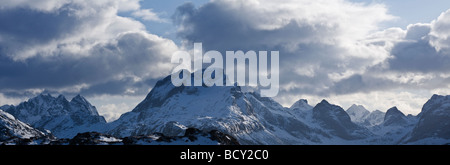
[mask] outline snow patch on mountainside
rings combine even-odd
[[[3,111],[4,110],[0,110],[0,142],[3,141],[11,139],[16,138],[28,139],[34,137],[40,137],[45,136],[45,134],[39,130],[35,129],[28,125],[16,119],[15,117],[8,113]]]
[[[352,121],[352,122],[359,123],[363,123],[367,117],[370,113],[364,106],[360,105],[353,104],[352,106],[348,108],[346,112],[347,112],[350,117]]]

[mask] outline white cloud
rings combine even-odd
[[[395,18],[387,13],[387,9],[384,5],[375,3],[369,4],[355,3],[344,0],[320,0],[316,1],[302,0],[285,0],[281,1],[261,0],[242,1],[234,0],[215,0],[197,8],[189,4],[179,7],[175,15],[175,20],[179,27],[179,35],[189,44],[196,42],[203,42],[204,50],[216,50],[220,51],[233,50],[280,50],[280,80],[281,86],[289,84],[293,82],[301,84],[312,84],[317,88],[295,88],[291,91],[319,94],[330,93],[330,87],[339,80],[350,77],[354,74],[363,74],[367,68],[377,65],[389,58],[389,53],[394,41],[403,34],[390,35],[394,33],[403,33],[398,29],[390,29],[383,33],[379,32],[379,24],[385,21],[389,21]],[[373,35],[376,31],[379,35]],[[385,41],[388,37],[391,41]]]
[[[403,112],[417,114],[421,107],[432,94],[435,89],[445,89],[450,81],[449,77],[439,75],[450,72],[450,68],[447,48],[449,48],[450,11],[445,12],[435,21],[431,23],[418,23],[409,25],[407,29],[395,28],[380,29],[380,24],[397,18],[387,13],[387,7],[382,4],[372,3],[368,4],[351,2],[346,0],[320,0],[316,1],[288,0],[279,1],[261,0],[240,1],[236,0],[215,0],[197,8],[190,4],[180,6],[175,14],[175,21],[179,27],[179,35],[184,39],[184,43],[203,42],[204,50],[217,50],[221,51],[232,50],[280,50],[280,93],[275,99],[288,106],[300,98],[306,98],[317,102],[324,98],[328,98],[331,102],[345,106],[357,103],[365,105],[369,108],[384,110],[397,105]],[[435,48],[439,48],[440,52],[436,52]]]
[[[144,96],[135,96],[113,95],[97,95],[99,96],[88,97],[87,99],[90,101],[92,105],[96,106],[97,109],[100,115],[104,116],[107,122],[111,122],[119,118],[122,114],[130,111],[141,101],[146,97]]]
[[[22,102],[27,100],[29,98],[21,97],[8,97],[1,93],[0,94],[0,106],[7,105],[17,105]]]
[[[431,23],[431,30],[430,34],[431,38],[430,40],[430,44],[435,47],[437,51],[440,51],[444,49],[448,53],[450,53],[450,9],[445,12],[444,12],[435,20]]]
[[[98,109],[100,115],[105,117],[105,119],[107,122],[111,122],[119,118],[122,114],[127,112],[130,111],[131,107],[125,103],[120,103],[118,104],[108,104],[99,106]]]
[[[168,22],[168,20],[163,19],[159,17],[157,13],[155,13],[150,9],[143,9],[135,11],[131,14],[135,17],[138,17],[143,19],[144,20],[149,21],[164,22]]]
[[[363,104],[370,108],[383,110],[396,105],[402,110],[414,112],[422,105],[430,93],[416,91],[427,90],[444,94],[450,82],[450,76],[441,74],[450,73],[450,10],[443,13],[434,22],[411,24],[405,30],[398,28],[379,29],[379,24],[394,19],[383,4],[373,3],[369,4],[357,3],[346,0],[284,0],[280,1],[264,0],[214,0],[198,8],[188,4],[181,6],[175,14],[175,21],[179,27],[178,33],[186,45],[195,42],[203,42],[204,48],[222,51],[229,50],[280,50],[280,80],[281,90],[279,99],[285,104],[292,103],[303,96],[319,102],[323,98],[329,98],[332,103],[346,105],[352,103]],[[79,0],[9,0],[0,4],[0,72],[0,92],[7,93],[37,91],[84,92],[90,95],[106,94],[143,95],[154,81],[170,73],[170,55],[179,48],[172,41],[149,33],[142,23],[132,18],[118,16],[119,12],[130,12],[132,16],[150,21],[165,21],[150,9],[140,9],[139,0],[101,0],[97,1]],[[112,119],[124,109],[132,107],[129,102],[101,102],[100,109]],[[0,100],[13,101],[0,95]]]
[[[393,43],[394,45],[390,52],[390,57],[386,61],[387,67],[382,71],[389,72],[399,72],[399,74],[409,72],[435,74],[447,73],[450,71],[450,67],[448,64],[450,61],[450,11],[449,9],[441,14],[438,18],[430,23],[417,23],[408,25],[407,29],[403,31],[407,34],[406,35]]]
[[[16,60],[24,60],[37,55],[46,56],[66,53],[66,52],[78,55],[86,55],[87,51],[97,44],[105,43],[114,39],[122,33],[133,32],[146,32],[145,26],[140,22],[127,17],[118,16],[118,12],[130,11],[136,16],[141,17],[145,20],[164,21],[149,9],[140,9],[139,0],[101,0],[97,1],[79,0],[65,0],[61,1],[45,0],[11,0],[3,2],[0,9],[5,20],[3,22],[11,26],[22,30],[8,31],[9,27],[0,28],[0,43],[9,49],[0,52],[9,56]],[[16,17],[15,22],[4,22],[12,19],[6,17]],[[36,25],[36,21],[41,22]],[[15,13],[15,11],[19,12],[22,14]]]

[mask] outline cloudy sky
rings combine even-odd
[[[305,98],[313,105],[325,98],[330,102],[347,108],[354,103],[363,105],[370,110],[378,109],[384,111],[393,106],[408,114],[417,114],[426,100],[434,94],[450,95],[450,9],[450,0],[436,0],[432,2],[424,0],[285,0],[278,1],[266,0],[199,0],[192,2],[181,0],[100,0],[96,1],[80,0],[0,0],[0,104],[16,104],[40,93],[65,94],[68,98],[80,93],[89,99],[99,110],[110,121],[129,111],[142,100],[156,82],[170,73],[173,66],[169,63],[173,51],[191,49],[194,42],[203,42],[203,50],[217,50],[223,52],[227,50],[278,50],[280,54],[280,93],[274,99],[288,107],[298,99]]]

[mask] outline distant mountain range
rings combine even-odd
[[[281,144],[285,145],[296,144],[436,144],[450,144],[450,96],[433,95],[424,105],[420,114],[416,116],[406,116],[394,106],[384,113],[378,110],[371,112],[360,105],[353,105],[347,110],[324,100],[314,106],[309,105],[307,100],[301,99],[288,108],[282,106],[271,98],[261,97],[258,93],[250,92],[243,92],[239,86],[209,87],[205,86],[193,87],[173,87],[169,76],[158,82],[142,102],[137,105],[133,110],[122,115],[118,120],[108,123],[84,97],[78,95],[69,101],[63,96],[54,97],[50,95],[41,94],[17,105],[5,105],[0,107],[0,144],[132,144]]]
[[[95,107],[90,104],[84,97],[78,95],[69,102],[64,96],[60,95],[56,98],[49,95],[41,94],[24,102],[23,102],[16,106],[8,105],[0,107],[0,108],[14,116],[16,119],[29,124],[33,127],[42,130],[50,130],[53,135],[62,138],[74,137],[78,132],[96,131],[100,131],[104,128],[106,121],[103,117],[99,115]]]

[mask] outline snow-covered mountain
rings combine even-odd
[[[374,144],[400,144],[401,139],[407,135],[412,129],[416,121],[416,117],[408,117],[403,114],[397,107],[393,107],[384,112],[384,117],[381,123],[368,127],[371,132],[378,136],[372,139],[377,142]]]
[[[10,114],[0,109],[0,143],[4,141],[10,140],[16,138],[28,139],[31,138],[39,138],[45,136],[46,136],[46,134],[32,127],[27,124],[20,121]]]
[[[308,118],[312,118],[312,112],[313,106],[309,105],[307,100],[305,99],[300,99],[292,105],[289,109],[290,109],[290,113],[292,113],[296,118],[305,120],[308,116]]]
[[[312,106],[308,105],[306,100],[301,100],[289,108],[283,107],[277,102],[270,98],[262,97],[257,93],[251,92],[243,92],[239,86],[215,86],[211,87],[203,86],[185,86],[175,87],[171,82],[171,77],[169,76],[162,80],[158,81],[155,86],[141,103],[136,106],[132,111],[124,114],[117,120],[108,125],[107,133],[118,137],[139,135],[159,132],[171,136],[178,136],[183,134],[186,128],[192,127],[204,130],[216,129],[237,138],[241,144],[322,144],[337,140],[359,139],[367,135],[367,131],[351,122],[349,117],[341,108],[338,113],[334,113],[335,107],[323,107],[314,111]],[[337,118],[336,122],[343,127],[336,130],[333,126],[328,127],[326,120]],[[348,120],[342,120],[341,115],[347,115]],[[347,131],[346,128],[353,129]]]
[[[311,105],[309,105],[307,100],[305,99],[301,99],[299,100],[293,104],[290,108],[292,110],[300,110],[302,111],[314,109],[313,108]]]
[[[352,122],[358,123],[362,123],[366,121],[365,120],[370,113],[364,106],[360,105],[353,104],[353,105],[348,108],[346,112],[347,112],[350,117]]]
[[[117,120],[110,124],[111,130],[108,132],[116,136],[129,136],[149,134],[155,132],[160,132],[169,136],[179,136],[184,134],[185,130],[189,127],[193,127],[201,129],[207,129],[222,128],[230,132],[234,132],[238,130],[257,130],[262,129],[262,126],[253,115],[246,118],[239,118],[244,113],[250,113],[250,107],[245,107],[238,106],[246,103],[241,102],[243,95],[239,87],[213,87],[209,88],[203,87],[174,87],[169,76],[164,79],[157,82],[155,86],[143,101],[139,104],[130,112],[124,114]]]
[[[363,123],[360,124],[367,127],[370,127],[382,124],[384,120],[385,116],[385,112],[383,112],[379,110],[375,110],[375,111],[370,112],[370,114],[366,116]]]
[[[339,106],[331,104],[324,100],[315,106],[310,106],[306,100],[302,99],[293,104],[290,108],[285,108],[271,98],[260,97],[258,93],[248,92],[243,92],[239,86],[225,87],[208,87],[204,86],[196,87],[173,87],[169,76],[159,81],[143,101],[130,112],[124,114],[116,121],[108,125],[107,133],[120,137],[160,132],[173,136],[181,136],[189,126],[205,130],[217,129],[236,138],[242,144],[399,144],[401,139],[411,131],[416,121],[416,117],[407,117],[396,108],[392,108],[386,113],[379,111],[367,112],[364,107],[355,105],[354,110],[350,110],[359,122],[353,122],[350,115]]]
[[[271,98],[261,97],[258,93],[250,92],[243,92],[239,86],[215,86],[211,87],[203,86],[196,87],[192,86],[184,86],[176,87],[172,85],[170,75],[162,80],[158,81],[155,86],[141,103],[136,106],[132,111],[124,114],[117,120],[108,125],[107,133],[119,137],[141,135],[158,132],[171,136],[181,136],[188,127],[192,127],[207,130],[216,129],[237,138],[241,144],[331,144],[337,141],[346,141],[365,138],[371,134],[368,130],[351,122],[350,118],[342,108],[324,101],[313,107],[309,105],[306,100],[300,100],[289,108],[285,108]]]
[[[366,127],[370,127],[378,125],[383,123],[385,117],[385,113],[378,110],[373,111],[371,112],[367,110],[364,106],[360,105],[353,104],[353,105],[349,107],[346,111],[350,117],[352,121],[353,122],[359,125]]]
[[[339,106],[331,104],[325,100],[314,106],[309,105],[307,100],[300,99],[287,109],[271,98],[263,97],[254,92],[245,92],[238,86],[215,86],[211,87],[203,86],[187,86],[174,87],[169,76],[158,82],[142,102],[137,105],[132,111],[124,114],[116,121],[108,123],[86,99],[79,95],[69,101],[63,96],[54,97],[42,94],[16,106],[10,105],[0,106],[6,111],[0,111],[0,142],[15,137],[15,140],[7,140],[7,144],[35,144],[23,139],[37,137],[45,140],[41,144],[106,144],[166,144],[164,139],[173,140],[174,144],[216,144],[215,138],[235,139],[240,144],[443,144],[450,143],[450,96],[443,96],[435,95],[424,105],[421,113],[417,116],[405,115],[395,107],[391,108],[385,113],[377,110],[372,112],[367,111],[363,106],[353,105],[346,111]],[[193,132],[191,128],[196,128],[203,131],[195,135],[200,141],[186,141],[186,135]],[[45,133],[49,129],[58,139],[50,138],[51,134]],[[213,134],[222,135],[216,138]]]
[[[340,106],[330,104],[325,100],[323,100],[313,108],[313,117],[316,121],[320,122],[322,126],[326,129],[331,130],[332,134],[339,137],[347,140],[360,139],[365,138],[371,134],[367,129],[356,124],[352,122],[350,117]]]
[[[406,116],[401,111],[396,108],[398,107],[393,107],[389,109],[388,109],[385,115],[383,123],[384,126],[403,126],[408,124],[408,120]]]
[[[424,105],[421,111],[418,116],[418,120],[415,125],[413,130],[407,136],[403,138],[403,143],[410,144],[441,144],[450,143],[450,95],[447,96],[433,95]]]
[[[204,86],[196,87],[176,87],[172,85],[170,75],[162,80],[158,81],[147,97],[130,112],[123,114],[120,118],[109,125],[110,130],[106,132],[119,137],[146,134],[154,132],[160,132],[169,136],[179,136],[184,134],[186,128],[192,127],[204,130],[211,130],[215,129],[231,135],[237,138],[241,144],[288,144],[299,143],[303,141],[310,141],[308,136],[304,136],[304,130],[309,131],[309,127],[305,124],[295,118],[289,113],[289,109],[285,108],[270,98],[263,98],[255,93],[244,93],[239,86],[209,87]]]
[[[64,96],[60,95],[56,98],[48,94],[47,95],[41,94],[15,106],[3,106],[5,111],[9,113],[19,120],[30,125],[35,128],[42,130],[50,130],[52,134],[59,138],[71,138],[80,132],[95,131],[102,130],[106,122],[104,118],[98,114],[96,108],[89,103],[84,97],[78,95],[69,102]]]

